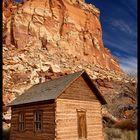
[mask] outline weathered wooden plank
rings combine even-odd
[[[24,134],[21,138],[21,136],[14,136],[12,140],[26,140],[24,139],[29,140],[54,140],[54,136],[47,136],[47,135],[43,137],[42,135],[41,137],[41,135],[37,137],[38,136],[24,136]],[[11,140],[11,139],[10,138],[10,140]]]
[[[32,114],[32,111],[37,110],[41,110],[39,109],[44,110],[45,108],[46,111],[51,112],[55,109],[52,107],[48,108],[46,107],[34,108],[30,107],[32,108],[25,108],[24,110],[27,110],[23,112],[26,112],[27,114],[30,113]],[[24,109],[18,109],[17,110],[13,112],[13,116],[14,115],[19,112],[24,111],[22,110]]]
[[[72,101],[75,103],[70,102],[66,103],[62,102],[56,105],[60,107],[59,109],[63,108],[66,109],[64,108],[68,109],[72,109],[77,108],[77,104],[79,106],[83,106],[83,105],[88,108],[92,109],[92,108],[96,108],[94,109],[97,110],[101,107],[97,104],[91,105],[85,102],[86,103],[82,103],[82,102],[78,104],[76,101]],[[66,106],[61,106],[61,104],[65,105]],[[93,111],[95,110],[91,110]]]
[[[55,140],[53,139],[60,140],[77,140],[78,138],[77,115],[77,109],[84,109],[86,113],[87,135],[88,140],[92,139],[93,140],[93,138],[97,140],[98,140],[98,138],[102,137],[102,130],[101,109],[101,105],[97,99],[82,77],[76,80],[71,86],[66,89],[56,101],[56,105],[54,104],[45,104],[29,106],[18,108],[14,108],[13,110],[14,116],[13,114],[12,125],[16,128],[12,129],[12,133],[11,138],[17,138],[13,140],[33,140],[31,139],[38,140]],[[43,112],[43,129],[42,133],[33,133],[34,129],[34,119],[33,121],[34,115],[34,110],[40,110],[40,108]],[[26,130],[24,134],[18,132],[16,129],[18,117],[18,112],[23,110],[26,112]],[[81,88],[76,88],[79,87]],[[56,111],[55,109],[56,106]]]
[[[54,140],[55,134],[55,104],[50,104],[52,105],[47,104],[47,105],[42,104],[40,105],[36,105],[17,108],[13,108],[12,126],[13,126],[11,131],[10,140],[28,140],[46,140],[46,139],[50,140]],[[42,133],[34,133],[34,112],[36,109],[44,111],[43,112],[43,129]],[[18,114],[20,111],[24,111],[25,115],[25,120],[26,124],[24,133],[17,131],[18,129]]]
[[[100,103],[96,102],[86,101],[81,101],[71,100],[71,101],[67,99],[57,99],[56,106],[56,127],[56,139],[59,140],[59,139],[72,140],[76,138],[78,138],[78,134],[77,119],[77,109],[82,109],[86,111],[86,115],[87,131],[87,140],[89,136],[93,140],[93,135],[95,139],[96,138],[96,133],[98,134],[99,138],[101,134],[102,137],[102,126],[101,111],[101,107]],[[73,137],[71,137],[71,134],[73,134]],[[103,140],[103,137],[102,139],[99,140]],[[94,130],[94,134],[93,132]]]
[[[85,81],[82,77],[80,77],[72,83],[64,92],[65,93],[60,94],[62,95],[58,97],[62,99],[74,99],[78,100],[91,101],[97,100],[96,96],[94,95],[92,91],[89,87]],[[78,88],[79,87],[81,88]]]
[[[66,138],[67,137],[71,138],[74,137],[72,138],[78,137],[78,134],[76,133],[71,133],[71,134],[68,132],[62,132],[64,133],[59,133],[57,134],[62,136],[60,137],[65,137]]]
[[[98,130],[99,131],[89,131],[88,134],[91,135],[101,135],[101,137],[103,133],[102,132]]]

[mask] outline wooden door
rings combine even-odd
[[[86,112],[84,111],[77,111],[77,115],[78,119],[77,117],[78,125],[78,135],[79,139],[86,139],[87,137],[87,132],[86,119]]]

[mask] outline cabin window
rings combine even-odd
[[[78,135],[79,139],[86,139],[87,137],[87,132],[86,119],[86,112],[82,110],[83,111],[79,110],[77,111],[77,115],[78,129]]]
[[[21,131],[25,130],[25,114],[23,113],[19,113],[18,124],[19,131]]]
[[[34,114],[34,128],[35,132],[39,132],[42,131],[42,111],[36,111]]]

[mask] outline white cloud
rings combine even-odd
[[[128,25],[129,24],[124,21],[120,19],[111,19],[111,21],[113,28],[117,28],[121,31],[131,34],[134,34],[133,29],[132,31],[131,27]]]
[[[110,39],[106,40],[108,39],[104,39],[104,46],[113,50],[115,49],[122,52],[129,54],[134,54],[136,52],[136,48],[134,43],[136,42],[132,43],[134,42],[130,40],[129,41],[125,40],[127,41],[123,40],[124,41],[120,40],[115,39],[117,40],[113,40],[110,36]],[[135,47],[132,47],[133,46]]]
[[[120,57],[119,59],[121,68],[122,68],[124,72],[131,74],[133,74],[137,75],[137,59],[138,58],[134,57],[128,56],[130,57]]]

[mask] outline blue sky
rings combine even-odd
[[[117,57],[120,63],[121,68],[125,71],[129,73],[133,73],[133,74],[137,73],[137,0],[86,0],[87,3],[89,3],[93,4],[98,8],[100,9],[100,19],[103,33],[103,37],[104,47],[109,48],[114,56]]]

